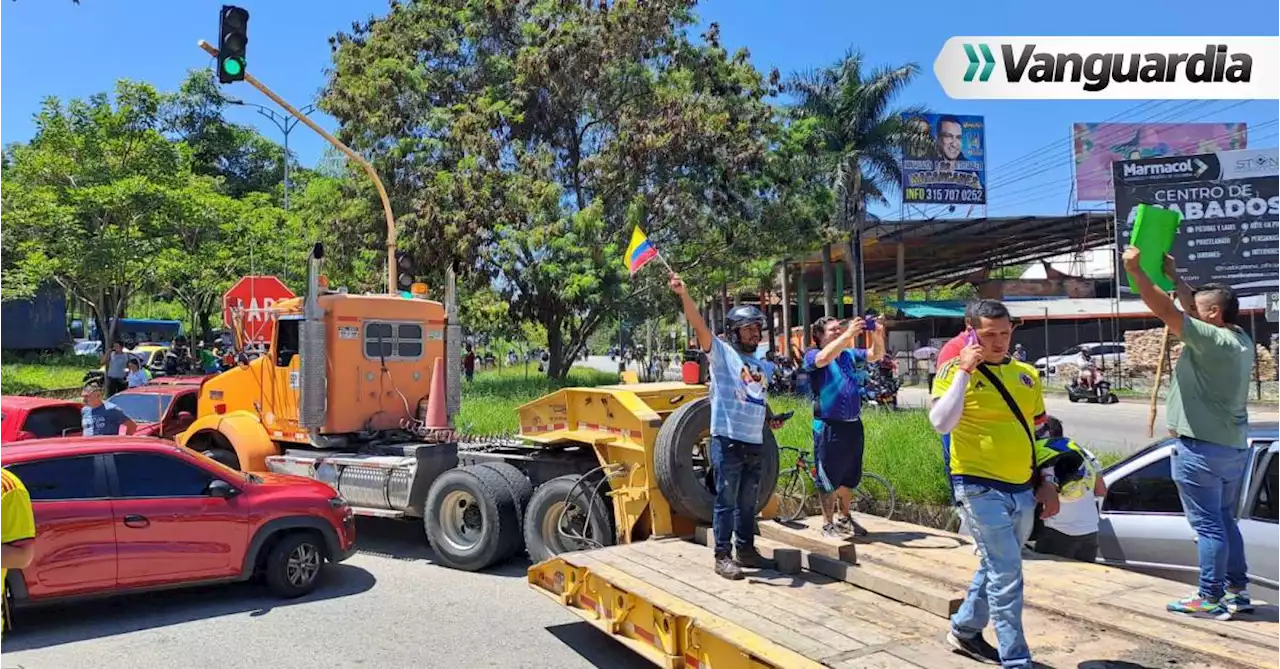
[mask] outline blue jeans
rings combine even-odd
[[[714,435],[711,440],[711,460],[715,473],[716,496],[713,517],[713,532],[716,556],[729,555],[732,543],[740,549],[752,549],[754,545],[755,516],[761,473],[762,444],[751,444]],[[735,543],[732,536],[736,531],[737,536]]]
[[[980,564],[961,607],[951,619],[951,630],[958,638],[969,639],[979,635],[990,620],[995,630],[1000,658],[1004,667],[1031,667],[1031,657],[1022,626],[1023,590],[1022,559],[1021,549],[1028,521],[1035,508],[1034,494],[1029,490],[1011,493],[974,483],[955,483],[953,492],[963,518],[978,550]]]
[[[1244,588],[1248,583],[1246,558],[1241,534],[1237,524],[1236,511],[1249,456],[1248,449],[1230,447],[1188,437],[1179,437],[1171,459],[1171,471],[1188,521],[1198,536],[1199,596],[1214,600],[1223,597],[1225,587]]]

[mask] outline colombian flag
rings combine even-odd
[[[640,227],[636,226],[625,255],[625,259],[632,275],[639,271],[643,266],[658,255],[657,249],[650,243]]]

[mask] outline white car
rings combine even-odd
[[[1052,375],[1057,374],[1057,366],[1061,364],[1081,365],[1081,352],[1088,352],[1094,364],[1101,368],[1111,369],[1123,362],[1125,355],[1125,344],[1121,342],[1090,342],[1073,346],[1058,354],[1037,359],[1033,364],[1041,373]]]

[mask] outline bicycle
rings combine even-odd
[[[804,516],[821,513],[821,502],[817,485],[817,462],[811,460],[807,452],[795,447],[783,446],[779,448],[780,462],[785,454],[794,453],[794,465],[780,473],[777,493],[779,500],[779,511],[777,519],[782,522],[792,522]],[[864,470],[860,484],[852,490],[851,507],[856,512],[891,519],[896,505],[896,493],[894,487],[882,475]]]

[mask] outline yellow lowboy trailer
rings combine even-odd
[[[737,582],[714,576],[710,549],[680,538],[657,539],[557,556],[529,568],[530,585],[661,668],[730,669],[834,667],[839,668],[971,668],[976,663],[952,652],[944,641],[948,612],[955,610],[978,560],[964,537],[905,523],[866,519],[871,535],[856,544],[857,564],[836,558],[853,552],[821,537],[815,526],[786,527],[761,519],[759,545],[764,554],[800,546],[804,569],[792,575],[760,570]],[[1280,635],[1273,606],[1230,621],[1204,620],[1166,613],[1164,603],[1185,593],[1186,585],[1099,565],[1036,557],[1025,560],[1024,626],[1038,666],[1090,669],[1275,667]]]

